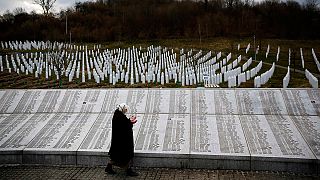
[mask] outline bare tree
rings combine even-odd
[[[57,0],[34,0],[34,3],[40,5],[42,8],[45,15],[48,15],[53,6],[56,1]]]
[[[16,15],[26,13],[25,9],[21,8],[23,7],[17,7],[19,8],[15,8],[13,11],[13,14]]]
[[[312,9],[313,10],[317,9],[320,3],[320,0],[306,0],[306,6],[308,9]]]

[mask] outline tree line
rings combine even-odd
[[[27,13],[21,8],[14,11],[4,13],[0,18],[0,40],[42,40],[67,41],[71,38],[73,42],[95,42],[116,41],[140,39],[185,38],[203,38],[222,37],[243,38],[255,35],[260,38],[310,39],[320,39],[320,12],[316,0],[307,0],[308,3],[302,5],[295,1],[282,2],[277,0],[269,0],[257,3],[252,0],[212,0],[198,1],[184,0],[180,1],[172,0],[103,0],[95,2],[78,2],[74,6],[55,14],[38,14],[34,12]]]

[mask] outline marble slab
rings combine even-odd
[[[313,106],[315,111],[316,111],[317,115],[320,116],[320,89],[307,89],[307,92],[311,102]]]
[[[2,127],[0,131],[1,136],[0,145],[0,149],[5,151],[12,150],[23,150],[28,144],[45,125],[53,115],[54,114],[42,114],[36,113],[38,114],[5,114],[6,118],[2,121],[0,123],[1,127]],[[2,119],[1,116],[0,119]]]
[[[286,158],[307,159],[315,159],[315,157],[304,140],[299,131],[289,117],[290,116],[274,115],[266,115],[268,116],[260,115],[244,115],[240,116],[240,120],[246,139],[250,152],[251,156],[268,157]]]
[[[110,104],[110,108],[108,112],[107,110],[107,113],[113,113],[117,104],[124,103],[125,103],[129,106],[129,110],[128,113],[133,114],[141,113],[145,113],[145,108],[148,101],[147,96],[148,98],[148,90],[146,89],[117,89],[117,98],[111,101],[114,101],[114,104]],[[109,101],[109,99],[105,99],[104,103],[105,102]],[[110,90],[113,91],[115,90]]]
[[[37,113],[52,113],[57,112],[59,105],[58,101],[59,102],[62,102],[62,97],[63,99],[65,92],[68,90],[38,90],[36,91],[41,91],[45,92],[45,94],[39,106],[38,105]]]
[[[24,151],[49,151],[53,152],[57,151],[64,152],[75,152],[80,146],[83,140],[86,136],[88,132],[97,118],[98,114],[80,113],[75,114],[67,113],[57,113],[52,116],[47,123],[32,140],[25,149]]]
[[[130,107],[127,116],[136,115],[138,120],[133,128],[135,147],[135,163],[152,167],[166,167],[232,169],[255,170],[277,170],[315,173],[319,167],[320,147],[320,91],[315,89],[67,89],[62,90],[0,90],[0,163],[70,164],[93,165],[106,165],[111,138],[111,126],[113,113],[117,104],[126,102]]]
[[[83,141],[78,151],[81,152],[89,151],[92,152],[105,152],[109,151],[111,139],[112,123],[112,114],[102,113],[100,113],[89,131]]]
[[[164,113],[165,114],[174,113],[181,114],[190,113],[190,98],[191,100],[190,90],[186,89],[152,89],[148,90],[148,96],[146,106],[143,113],[150,114]]]
[[[0,125],[0,149],[6,151],[8,150],[6,149],[12,149],[21,150],[25,147],[18,142],[18,143],[9,144],[11,136],[17,136],[17,134],[15,133],[19,132],[18,130],[24,126],[24,125],[32,115],[30,114],[2,114]],[[20,138],[24,137],[20,135]]]
[[[83,154],[87,152],[95,152],[92,154],[104,154],[109,151],[111,143],[112,123],[113,114],[101,113],[97,115],[97,117],[91,128],[84,139],[78,151],[79,152]],[[136,115],[137,119],[137,123],[133,125],[134,140],[137,136],[137,132],[139,131],[143,118],[142,114],[138,114]]]
[[[101,106],[103,102],[103,100],[105,96],[104,90],[100,90],[96,89],[91,90],[87,89],[88,90],[71,90],[67,91],[67,93],[72,92],[76,93],[75,96],[79,95],[78,101],[78,103],[76,99],[76,105],[74,111],[71,112],[90,113],[97,113],[101,111]]]
[[[0,113],[13,113],[16,107],[20,101],[20,100],[25,92],[25,90],[6,90],[2,97],[1,96],[0,103]]]
[[[284,99],[284,102],[287,108],[289,116],[290,115],[306,116],[311,115],[317,115],[317,111],[319,111],[313,107],[317,107],[313,105],[317,103],[312,101],[308,94],[308,90],[295,89],[291,89],[289,90],[283,90],[281,91]],[[320,105],[320,102],[318,102],[319,103]]]
[[[84,105],[86,95],[86,91],[82,90],[68,90],[66,91],[65,91],[61,100],[57,102],[58,104],[58,108],[56,111],[56,112],[63,113],[67,112],[70,113],[75,112],[79,112],[81,109],[82,105]]]
[[[191,114],[215,114],[215,107],[214,90],[203,90],[205,89],[200,90],[196,89],[197,90],[191,90],[191,105],[192,111],[191,109]]]
[[[235,90],[236,94],[238,111],[240,112],[238,113],[242,115],[253,114],[264,114],[263,107],[261,101],[259,97],[259,91],[257,90],[253,90],[241,89],[239,90]]]
[[[235,115],[216,115],[193,114],[191,117],[190,155],[194,155],[198,154],[205,155],[219,155],[242,156],[250,156],[243,131],[242,130],[240,122],[239,117]]]
[[[229,115],[238,114],[238,111],[236,102],[235,91],[233,90],[216,90],[214,91],[215,109],[215,114],[220,115]]]
[[[186,114],[144,114],[141,118],[140,127],[137,133],[135,140],[135,153],[144,153],[167,154],[189,154],[189,142],[190,116]]]
[[[269,89],[271,90],[265,89],[259,89],[259,98],[260,98],[263,109],[265,115],[274,115],[278,114],[287,115],[288,113],[286,109],[282,95],[280,90],[274,89]]]
[[[0,90],[0,100],[2,97],[6,92],[6,90]]]
[[[319,161],[320,157],[320,117],[318,116],[290,116],[290,118],[294,123],[297,128],[300,132],[304,138],[305,142],[309,145],[310,149],[312,150],[314,155],[316,156]]]
[[[202,168],[225,169],[233,169],[250,170],[250,156],[249,152],[241,126],[239,119],[237,115],[216,115],[192,114],[191,117],[190,155],[189,164],[190,168]]]

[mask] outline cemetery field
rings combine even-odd
[[[299,40],[255,39],[240,39],[216,38],[214,39],[191,39],[145,40],[121,42],[109,42],[97,44],[89,43],[81,43],[70,44],[59,42],[14,41],[8,42],[1,42],[0,47],[1,64],[0,79],[0,88],[4,89],[15,88],[38,88],[42,89],[49,88],[137,88],[141,87],[160,88],[191,88],[208,86],[213,87],[228,87],[251,88],[255,87],[276,88],[282,88],[286,82],[286,87],[293,88],[315,87],[320,77],[320,40]],[[59,77],[58,64],[52,58],[55,52],[63,68]],[[288,73],[288,65],[292,71]]]

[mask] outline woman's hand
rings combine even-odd
[[[136,116],[133,116],[133,114],[130,118],[131,123],[134,124],[137,122]]]

